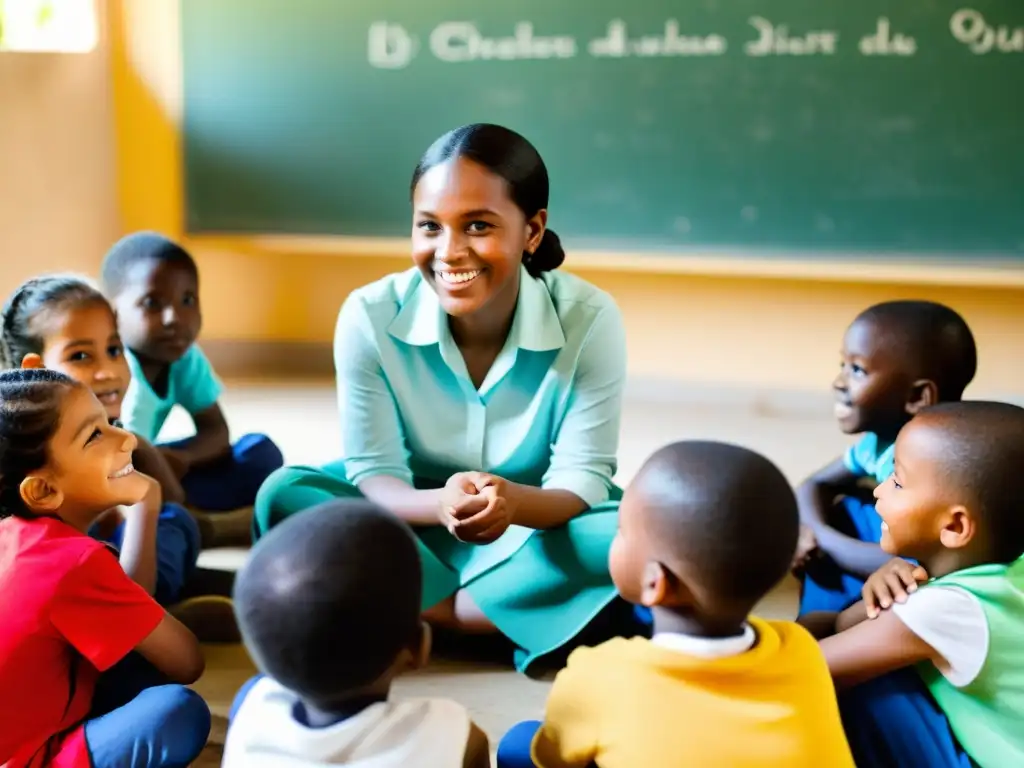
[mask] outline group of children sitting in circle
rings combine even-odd
[[[231,713],[224,766],[489,766],[489,742],[461,705],[445,700],[389,700],[393,679],[428,662],[432,636],[421,607],[421,564],[414,533],[404,521],[364,498],[337,499],[286,519],[259,540],[229,595],[208,595],[194,577],[198,551],[219,540],[218,516],[251,505],[262,482],[284,461],[267,437],[252,434],[232,445],[218,400],[222,387],[196,343],[200,327],[197,265],[181,247],[153,233],[139,233],[119,241],[104,260],[98,288],[78,277],[46,276],[26,281],[4,304],[0,337],[0,607],[0,766],[186,766],[198,756],[208,737],[211,716],[203,700],[188,688],[204,671],[199,641],[243,638],[261,674],[242,689]],[[862,436],[849,452],[794,490],[770,460],[740,446],[700,441],[675,442],[652,454],[625,491],[607,566],[621,600],[636,607],[638,633],[574,650],[555,678],[543,720],[515,726],[498,745],[499,766],[630,768],[644,766],[1007,766],[1024,764],[1024,568],[1024,409],[1004,403],[961,401],[977,367],[974,340],[964,319],[947,307],[924,301],[894,301],[870,307],[854,320],[843,341],[835,410],[842,431]],[[750,611],[791,571],[804,582],[797,622],[759,620]],[[196,436],[170,444],[153,444],[175,404],[194,416]]]

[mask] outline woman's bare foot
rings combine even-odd
[[[493,634],[499,631],[477,605],[465,589],[460,591],[422,613],[423,620],[436,627],[468,634]]]

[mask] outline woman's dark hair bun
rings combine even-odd
[[[552,229],[546,229],[539,245],[533,254],[525,254],[523,263],[532,277],[538,277],[541,273],[555,270],[563,264],[566,256],[559,237]]]

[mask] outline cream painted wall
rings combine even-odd
[[[117,206],[109,50],[105,37],[91,54],[46,54],[0,53],[0,292],[5,296],[24,278],[43,271],[70,270],[94,273],[106,248],[120,232],[120,218]]]
[[[842,334],[855,315],[872,303],[897,298],[921,298],[944,302],[963,314],[976,336],[980,351],[979,373],[969,395],[1024,398],[1024,290],[993,288],[674,275],[578,270],[578,274],[613,294],[623,311],[627,327],[630,374],[678,381],[683,385],[790,392],[826,392],[835,373]],[[207,328],[215,327],[220,338],[330,342],[338,309],[348,292],[394,270],[407,268],[411,262],[401,258],[338,256],[282,252],[250,252],[199,244],[197,251],[202,261]],[[226,298],[238,291],[245,291],[243,302]],[[211,304],[210,295],[224,297]]]

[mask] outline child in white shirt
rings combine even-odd
[[[291,768],[338,765],[378,768],[425,766],[435,768],[488,768],[488,741],[460,704],[446,700],[388,700],[392,680],[402,672],[425,665],[429,652],[429,632],[420,619],[421,572],[415,537],[404,523],[366,500],[346,499],[329,502],[286,520],[259,541],[235,585],[235,607],[246,645],[264,676],[249,682],[236,698],[224,753],[223,768]]]

